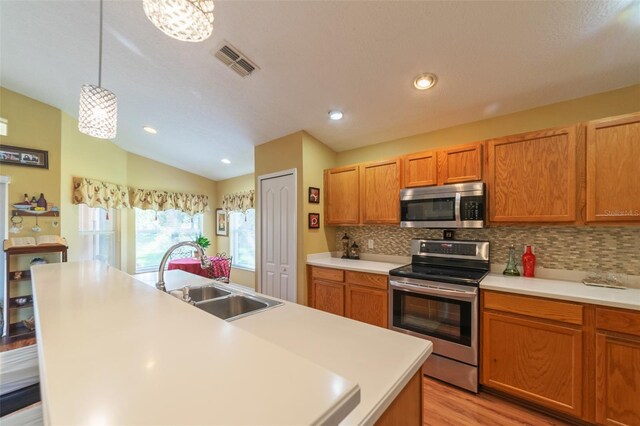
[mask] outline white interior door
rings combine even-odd
[[[261,243],[261,267],[259,288],[262,293],[297,303],[296,283],[296,170],[291,170],[259,177],[260,189]]]

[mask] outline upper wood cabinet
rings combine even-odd
[[[438,165],[438,185],[459,183],[482,180],[482,164],[483,160],[482,153],[482,142],[464,145],[438,151],[437,155]]]
[[[325,204],[325,224],[330,225],[355,224],[360,224],[360,189],[359,166],[355,165],[353,166],[343,167],[326,170],[324,172]]]
[[[404,187],[413,187],[459,183],[482,180],[482,165],[483,161],[482,150],[483,142],[478,142],[436,151],[427,151],[404,156]]]
[[[576,126],[533,132],[488,141],[488,174],[490,222],[574,222],[576,218]]]
[[[435,151],[427,151],[408,155],[404,157],[404,168],[405,172],[404,177],[404,187],[413,187],[437,185],[438,181],[437,170],[437,155]]]
[[[401,159],[396,159],[324,170],[325,188],[325,224],[330,225],[385,224],[398,224],[400,220],[399,198],[401,175]]]
[[[396,224],[400,222],[400,207],[399,203],[401,167],[401,159],[393,159],[385,161],[365,164],[360,165],[361,222],[364,224]]]
[[[587,155],[586,216],[587,222],[640,222],[640,113],[635,113],[622,116],[592,121],[587,124],[586,157]]]

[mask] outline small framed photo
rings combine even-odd
[[[23,148],[5,145],[0,145],[0,163],[9,165],[33,167],[48,169],[48,152],[41,150],[27,148]]]
[[[308,202],[318,204],[320,201],[320,189],[318,188],[313,187],[309,187],[308,192]]]
[[[320,228],[320,214],[318,213],[309,213],[308,216],[308,228],[311,229],[316,229]]]
[[[216,227],[216,235],[221,236],[228,236],[228,229],[227,214],[226,210],[222,209],[216,209],[215,213]]]

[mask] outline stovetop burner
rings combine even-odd
[[[477,287],[482,279],[489,273],[489,243],[478,241],[425,240],[415,239],[412,242],[412,263],[389,271],[390,276],[401,277],[454,284],[468,285]]]

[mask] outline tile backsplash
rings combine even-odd
[[[640,226],[617,227],[505,226],[501,227],[466,230],[456,230],[456,239],[490,241],[490,258],[492,264],[506,265],[509,245],[515,245],[519,261],[526,244],[533,245],[537,260],[536,264],[545,268],[584,271],[598,271],[640,275]],[[336,250],[341,251],[341,238],[345,233],[359,245],[361,253],[410,256],[410,239],[415,238],[441,239],[443,230],[429,229],[403,228],[388,226],[363,226],[361,227],[338,227],[336,234]],[[373,249],[368,249],[368,239],[373,240],[374,245]]]

